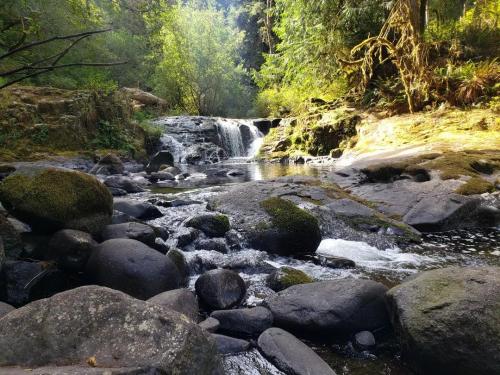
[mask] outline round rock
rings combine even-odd
[[[94,247],[98,245],[91,235],[85,232],[69,229],[65,229],[57,232],[53,235],[49,242],[50,256],[51,258],[56,260],[60,268],[70,271],[80,271],[84,269]]]
[[[270,311],[264,307],[258,306],[259,307],[240,309],[215,311],[211,313],[211,317],[217,319],[220,324],[220,331],[235,336],[251,337],[260,335],[264,331],[272,326],[273,321],[273,317]]]
[[[185,315],[194,322],[197,322],[198,320],[199,309],[198,304],[196,297],[193,292],[187,289],[177,289],[175,290],[167,291],[148,299],[148,302],[155,303],[171,309]]]
[[[208,307],[213,310],[221,310],[228,309],[237,305],[243,300],[246,292],[246,288],[244,280],[235,272],[224,269],[216,269],[207,272],[200,276],[196,281],[195,286],[196,292],[202,302]]]
[[[147,299],[166,291],[180,288],[180,277],[178,269],[170,259],[157,251],[136,240],[124,239],[112,239],[102,243],[95,248],[87,264],[86,273],[90,280],[97,284],[119,290],[139,299]]]
[[[106,226],[101,235],[103,241],[111,239],[116,239],[120,238],[137,240],[151,247],[155,247],[156,234],[154,230],[151,226],[145,224],[134,222],[127,222],[129,223],[114,224]]]

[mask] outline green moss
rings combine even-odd
[[[458,188],[455,192],[462,195],[470,195],[481,194],[495,191],[495,186],[491,183],[479,177],[472,177],[464,184]]]
[[[288,267],[284,267],[280,269],[281,276],[280,281],[283,286],[283,290],[291,286],[301,284],[309,283],[314,282],[312,278],[302,271]]]
[[[273,197],[261,202],[261,205],[267,213],[271,216],[274,227],[284,231],[292,232],[297,231],[303,231],[305,227],[314,231],[318,226],[318,222],[316,218],[304,210],[299,208],[289,201],[278,197]]]
[[[214,220],[221,229],[221,231],[222,231],[226,232],[230,230],[230,223],[229,219],[226,215],[218,214],[216,216],[215,214]]]
[[[37,169],[14,173],[5,179],[0,186],[0,200],[8,210],[21,219],[38,229],[49,230],[64,228],[70,228],[93,232],[100,230],[103,222],[111,220],[113,199],[107,188],[92,176],[83,173],[50,168],[45,169]]]

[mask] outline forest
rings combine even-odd
[[[15,83],[52,86],[60,88],[110,91],[118,87],[138,87],[166,99],[172,113],[249,117],[300,113],[308,99],[317,99],[330,102],[340,99],[352,100],[364,106],[400,108],[405,111],[447,103],[462,106],[484,103],[495,105],[498,100],[499,4],[497,0],[393,1],[362,1],[340,0],[307,1],[297,0],[236,1],[94,0],[15,1],[5,0],[0,6],[0,84],[2,88]]]

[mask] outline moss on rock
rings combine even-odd
[[[270,274],[267,279],[268,286],[275,291],[278,292],[287,288],[294,285],[310,283],[314,281],[311,277],[302,271],[289,267],[281,267]]]
[[[258,228],[254,229],[261,234],[257,239],[260,244],[264,244],[268,251],[284,254],[289,254],[315,252],[321,240],[321,234],[318,221],[314,216],[287,200],[277,197],[272,197],[261,202],[261,206],[271,218],[271,225],[268,229]]]
[[[458,188],[455,192],[462,195],[473,195],[486,193],[495,191],[495,186],[491,183],[482,178],[478,177],[471,177],[468,181]]]
[[[54,168],[41,168],[32,167],[19,170],[5,179],[0,186],[0,200],[12,214],[30,225],[36,230],[44,232],[67,228],[80,230],[92,233],[97,233],[106,225],[110,223],[113,210],[113,199],[108,189],[95,178],[84,173],[69,170]]]
[[[207,236],[212,237],[221,237],[230,230],[230,224],[229,219],[226,215],[218,214],[204,214],[191,218],[186,224],[186,226],[195,228],[200,230],[204,232]]]

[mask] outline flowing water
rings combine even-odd
[[[192,288],[199,274],[211,268],[225,267],[237,270],[249,285],[246,306],[253,306],[260,303],[270,292],[265,285],[265,278],[271,269],[287,265],[304,271],[317,280],[326,280],[350,277],[375,279],[391,287],[419,271],[453,265],[500,265],[500,228],[472,230],[459,230],[442,233],[424,234],[422,243],[402,250],[398,248],[378,249],[365,243],[333,238],[323,239],[316,253],[352,259],[358,267],[351,269],[333,269],[317,264],[310,259],[300,259],[272,255],[249,248],[231,250],[226,254],[187,247],[186,258],[193,271],[190,284]],[[206,202],[207,198],[225,191],[230,185],[247,181],[269,179],[289,175],[303,175],[319,177],[326,175],[331,167],[313,167],[302,165],[263,164],[252,162],[251,156],[255,154],[263,137],[249,121],[233,120],[216,120],[217,134],[233,158],[222,164],[212,165],[180,165],[181,169],[191,174],[187,179],[159,186],[148,192],[136,194],[135,198],[141,200],[154,199],[190,201],[187,205],[159,209],[166,215],[150,223],[168,228],[178,228],[189,216],[207,211]],[[393,338],[388,337],[371,353],[356,351],[348,341],[331,344],[307,343],[329,363],[338,375],[407,375],[411,374],[399,357],[398,348]],[[265,374],[278,375],[282,373],[268,362],[255,349],[246,353],[225,357],[224,365],[228,374]],[[180,133],[165,135],[162,140],[175,155],[176,160],[182,160],[185,147],[189,142]],[[252,129],[250,141],[245,143],[241,126]],[[237,175],[233,177],[215,172],[223,170],[238,170]],[[172,238],[168,245],[175,246],[177,241]]]

